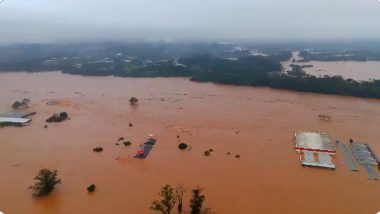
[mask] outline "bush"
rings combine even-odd
[[[54,190],[55,186],[56,185],[62,182],[61,181],[61,180],[57,178],[57,170],[41,169],[38,174],[34,179],[37,182],[32,186],[29,188],[33,190],[33,195],[38,196],[43,196],[47,195]]]
[[[184,150],[188,148],[188,145],[184,143],[180,143],[178,146],[178,147],[180,150]]]
[[[52,116],[47,119],[46,122],[61,122],[67,119],[68,119],[69,115],[65,112],[60,112],[62,113],[52,115]]]
[[[209,149],[209,152],[213,152],[213,149]]]
[[[211,152],[207,150],[205,151],[204,152],[205,157],[206,156],[210,156],[211,154]]]
[[[64,112],[61,112],[60,115],[61,120],[65,120],[68,119],[69,116],[68,113]]]
[[[240,158],[240,155],[235,155],[236,158]]]
[[[91,185],[87,187],[87,191],[90,192],[94,192],[96,188],[96,185],[92,184]]]
[[[127,141],[123,143],[125,146],[130,146],[132,143],[129,141]]]
[[[16,101],[12,104],[12,108],[15,109],[19,108],[24,105],[20,102],[18,101]]]
[[[131,123],[129,123],[129,127],[132,127],[134,125]]]
[[[129,100],[130,104],[135,105],[133,104],[137,104],[138,100],[137,98],[133,97],[132,96]]]
[[[103,148],[101,147],[97,147],[92,150],[95,152],[102,152],[103,150]]]
[[[28,99],[24,99],[20,102],[21,101],[16,101],[12,104],[12,108],[15,109],[25,108],[29,105],[27,104],[31,101]]]

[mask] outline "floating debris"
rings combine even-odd
[[[331,117],[332,116],[320,114],[318,116],[320,120],[326,121],[330,121]]]
[[[53,105],[62,106],[70,106],[72,105],[72,101],[71,101],[67,99],[51,99],[49,100],[45,103],[49,106],[55,106]]]

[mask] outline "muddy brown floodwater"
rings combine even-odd
[[[341,76],[345,79],[352,79],[360,81],[368,81],[374,79],[380,79],[380,61],[368,61],[364,62],[354,61],[321,61],[299,62],[293,63],[290,61],[285,61],[281,64],[287,69],[291,71],[290,64],[307,65],[313,65],[313,67],[302,68],[308,74],[319,77],[322,77],[326,75],[331,76]],[[293,57],[297,60],[303,59],[299,56],[299,52],[293,52]]]
[[[336,171],[301,167],[298,154],[294,150],[294,131],[305,130],[327,132],[336,140],[347,141],[351,138],[369,143],[375,152],[380,155],[379,129],[380,123],[380,101],[378,100],[294,92],[264,88],[226,86],[207,83],[196,83],[180,78],[144,78],[86,77],[62,74],[58,72],[40,73],[0,73],[0,110],[9,110],[12,102],[26,97],[32,100],[30,110],[37,112],[29,126],[21,128],[6,127],[0,129],[0,210],[9,214],[20,213],[153,213],[149,208],[152,201],[158,198],[159,189],[166,184],[184,183],[188,188],[202,186],[206,195],[206,207],[210,207],[216,213],[372,213],[380,210],[380,181],[369,181],[363,168],[360,172],[349,172],[339,152],[334,160],[337,166]],[[28,188],[33,182],[33,178],[40,168],[57,169],[62,182],[52,194],[43,198],[33,198]],[[132,158],[138,147],[147,137],[150,132],[159,140],[146,160]],[[72,119],[44,128],[44,120],[54,112],[67,111]],[[177,147],[177,135],[193,148],[189,151],[179,151]],[[114,145],[119,137],[124,137],[134,143],[129,147]],[[98,186],[94,194],[88,194],[86,188],[91,182]],[[140,99],[137,106],[131,107],[128,100],[132,95]],[[330,115],[332,119],[328,122],[319,120],[318,114]],[[48,99],[63,100],[55,105],[45,105]],[[185,213],[189,213],[188,203],[190,192],[185,195]],[[94,153],[92,149],[98,146],[104,147],[103,153]],[[215,150],[210,157],[204,157],[203,152],[209,149]],[[128,126],[129,122],[134,123],[133,127]]]

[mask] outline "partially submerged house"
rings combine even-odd
[[[153,148],[157,141],[153,136],[150,136],[145,142],[144,144],[140,145],[136,153],[135,158],[142,158],[142,159],[147,157],[150,152]]]
[[[29,116],[35,115],[37,113],[35,112],[29,112],[12,111],[8,112],[0,112],[0,117],[7,118],[25,118]]]
[[[32,119],[26,118],[12,118],[0,117],[0,127],[3,126],[26,126],[31,120]]]
[[[376,171],[370,166],[373,165],[380,167],[380,162],[379,160],[368,144],[364,143],[354,142],[350,142],[350,146],[358,162],[362,165],[363,165],[367,172],[369,176],[369,179],[374,180],[379,180],[380,178],[378,174],[377,175]]]
[[[27,117],[35,114],[35,112],[30,113],[26,112],[0,112],[0,127],[5,126],[17,126],[22,127],[20,126],[25,126],[32,120],[29,118],[25,118]]]
[[[332,161],[331,155],[336,153],[336,149],[331,138],[328,134],[324,133],[310,132],[301,132],[299,131],[295,133],[295,149],[300,155],[300,163],[304,166],[309,166],[322,167],[326,168],[335,169],[335,165]]]

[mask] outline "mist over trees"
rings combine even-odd
[[[346,80],[339,76],[331,76],[317,77],[308,75],[300,68],[295,72],[284,73],[280,62],[291,59],[292,55],[289,48],[295,46],[289,45],[260,45],[228,43],[198,43],[194,44],[180,43],[133,43],[129,44],[111,43],[89,44],[60,45],[22,45],[6,47],[0,47],[0,71],[55,71],[59,70],[65,73],[74,74],[100,76],[141,77],[187,77],[192,81],[251,86],[262,86],[306,92],[311,92],[373,98],[380,98],[380,85],[378,80],[368,81],[357,81],[350,79]],[[337,49],[313,49],[302,51],[300,56],[304,57],[303,61],[314,60],[328,61],[339,60],[355,60],[359,61],[372,60],[380,60],[380,50],[375,48],[370,50],[359,49],[355,50]]]

